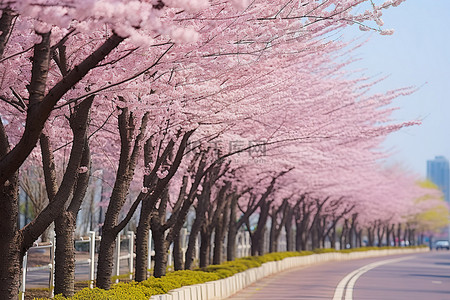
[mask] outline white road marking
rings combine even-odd
[[[356,282],[358,278],[368,271],[384,264],[393,263],[413,258],[415,256],[410,256],[406,257],[386,260],[372,263],[362,267],[350,273],[343,278],[338,284],[336,288],[334,293],[333,300],[353,300],[353,289]],[[345,294],[345,299],[344,297]]]

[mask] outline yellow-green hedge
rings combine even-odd
[[[92,289],[86,288],[76,293],[71,299],[76,300],[86,300],[90,299],[101,300],[141,300],[148,300],[153,295],[164,294],[173,289],[179,288],[183,286],[197,284],[220,279],[219,274],[200,271],[183,270],[168,273],[167,275],[161,278],[150,277],[150,278],[142,282],[119,283],[112,286],[111,290],[104,290],[97,288]],[[58,300],[69,299],[60,295],[56,295],[54,299]]]

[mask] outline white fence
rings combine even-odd
[[[119,233],[116,240],[116,247],[115,251],[113,275],[118,277],[121,272],[121,261],[127,260],[128,264],[128,272],[131,280],[133,278],[135,253],[134,252],[135,236],[134,232],[128,232],[125,236]],[[50,242],[45,244],[41,244],[31,247],[32,250],[41,249],[50,249],[50,254],[49,263],[45,265],[37,267],[28,267],[28,252],[25,254],[23,262],[22,284],[20,289],[21,293],[20,299],[24,300],[26,288],[27,273],[42,270],[48,270],[48,284],[50,297],[53,297],[54,277],[55,239],[53,236]],[[89,251],[89,258],[76,260],[76,265],[89,264],[88,280],[90,289],[94,287],[95,271],[97,262],[96,257],[96,243],[100,241],[101,237],[97,236],[95,232],[89,231],[89,237],[74,241],[77,245],[87,243]],[[249,234],[246,230],[245,232],[239,232],[236,239],[236,257],[244,257],[250,255],[250,238]],[[183,256],[183,262],[184,262],[189,236],[187,229],[182,229],[181,234],[181,245]],[[152,248],[152,235],[150,230],[148,242],[148,256],[147,267],[150,271],[152,268],[152,258],[155,254]],[[172,250],[171,245],[169,252],[168,266],[170,269],[173,265]],[[196,238],[195,253],[197,260],[199,253],[199,238]],[[123,254],[123,242],[128,240],[125,254]],[[120,280],[117,277],[116,283]]]
[[[50,242],[45,244],[37,244],[29,249],[31,250],[44,249],[50,248],[50,256],[49,263],[45,265],[36,267],[28,267],[28,252],[24,255],[22,270],[22,283],[20,291],[21,291],[20,299],[23,300],[25,297],[27,273],[35,271],[45,270],[49,271],[48,275],[49,281],[48,285],[49,289],[49,296],[53,298],[54,276],[55,241],[56,238],[52,237]],[[88,238],[83,238],[74,242],[78,245],[84,243],[88,243],[89,251],[89,259],[76,260],[76,265],[89,264],[89,269],[88,279],[89,281],[89,287],[93,288],[95,277],[96,255],[95,256],[96,242],[100,241],[101,237],[96,236],[95,232],[91,231]],[[121,255],[119,244],[123,237],[119,234],[116,240],[116,250],[114,270],[114,275],[120,275],[120,262],[125,259],[128,260],[128,269],[131,277],[133,272],[134,254],[134,232],[128,232],[128,247],[126,255]],[[133,252],[133,256],[129,254]],[[154,253],[150,252],[151,256]]]
[[[28,252],[26,252],[24,256],[23,261],[22,270],[23,268],[22,277],[22,284],[20,290],[21,291],[20,298],[21,300],[25,300],[26,280],[27,270],[32,270],[30,269],[36,270],[49,269],[49,281],[50,295],[53,296],[53,291],[52,287],[54,286],[54,262],[55,244],[55,240],[53,236],[50,243],[38,245],[31,247],[33,249],[43,249],[50,248],[50,263],[46,266],[30,268],[31,269],[27,268],[28,258]]]

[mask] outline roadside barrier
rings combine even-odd
[[[303,266],[307,266],[325,262],[349,260],[373,257],[378,257],[392,255],[417,253],[429,251],[429,248],[416,248],[412,249],[394,249],[374,250],[346,253],[335,252],[294,257],[289,257],[279,261],[275,261],[264,263],[259,267],[250,269],[227,278],[195,285],[187,286],[170,291],[167,294],[151,296],[150,300],[221,300],[229,297],[253,283],[267,276],[293,268]]]

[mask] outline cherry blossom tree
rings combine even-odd
[[[303,142],[300,152],[313,157],[311,165],[325,163],[321,158],[343,143],[341,153],[350,153],[364,161],[369,155],[360,150],[368,146],[358,142],[383,135],[410,124],[377,125],[386,122],[391,109],[380,109],[403,92],[397,91],[390,94],[366,96],[363,80],[348,80],[337,74],[343,67],[338,64],[329,64],[334,52],[343,48],[341,44],[328,41],[324,35],[338,28],[353,24],[385,34],[392,33],[383,29],[380,17],[384,9],[403,2],[398,0],[370,6],[363,14],[354,13],[354,9],[370,1],[318,1],[300,5],[296,2],[274,1],[269,4],[264,1],[127,1],[80,1],[24,0],[1,2],[2,15],[0,19],[0,70],[2,77],[0,96],[2,109],[0,127],[0,181],[2,185],[0,233],[6,239],[2,246],[0,297],[7,299],[15,297],[18,291],[20,263],[25,252],[52,221],[62,216],[73,220],[83,194],[81,180],[89,174],[80,171],[89,160],[88,150],[97,147],[108,154],[113,165],[110,172],[116,176],[104,226],[97,282],[100,287],[109,288],[112,258],[112,245],[116,235],[128,222],[139,204],[153,208],[162,195],[181,164],[185,147],[194,129],[200,127],[205,139],[230,131],[233,135],[254,141],[265,139],[264,145],[272,145],[274,153],[283,147],[289,152],[294,142]],[[34,149],[49,118],[64,115],[56,113],[68,109],[75,104],[80,111],[69,118],[73,136],[70,158],[60,186],[56,189],[54,180],[48,180],[46,186],[51,203],[24,229],[17,228],[18,208],[18,170]],[[169,120],[168,136],[155,136],[161,151],[156,153],[152,171],[135,179],[145,184],[123,219],[119,217],[143,153],[143,169],[147,166],[144,149],[152,143],[147,134],[161,134],[164,123]],[[93,97],[91,130],[90,135],[102,131],[92,143],[87,144],[88,116]],[[293,167],[290,163],[299,157],[292,156],[273,174],[280,174]],[[307,182],[304,190],[316,190],[323,182]],[[168,170],[163,164],[171,152],[174,160]],[[257,207],[262,212],[267,211],[268,203],[259,201]],[[309,172],[304,158],[299,169]],[[63,210],[72,192],[73,196],[68,210]],[[119,124],[119,133],[114,132],[112,124]],[[73,234],[73,225],[62,236]],[[257,198],[266,192],[253,191]],[[120,148],[109,141],[119,141]],[[52,160],[45,160],[43,150],[44,166]],[[92,153],[93,160],[101,155]],[[279,151],[278,155],[286,155],[286,151]],[[191,196],[185,207],[194,200]]]

